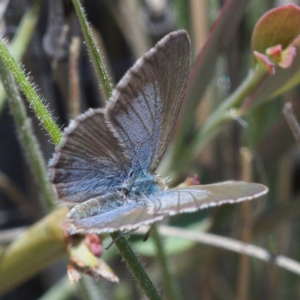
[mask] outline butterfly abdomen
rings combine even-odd
[[[126,202],[126,193],[123,191],[117,191],[110,193],[88,200],[73,207],[70,211],[67,216],[70,219],[82,219],[94,216],[100,214],[102,214],[115,208],[120,206]]]
[[[87,201],[77,205],[71,209],[72,210],[68,213],[67,217],[71,219],[80,219],[92,216],[99,214],[103,207],[103,205],[101,197],[97,198],[91,199]]]

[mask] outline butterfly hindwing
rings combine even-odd
[[[95,216],[82,219],[70,220],[69,232],[73,234],[83,232],[95,232],[93,233],[109,232],[117,230],[131,230],[136,228],[143,224],[151,224],[162,219],[165,215],[174,215],[187,212],[191,212],[206,208],[220,205],[228,203],[235,203],[256,198],[262,196],[267,192],[267,188],[263,185],[254,183],[238,182],[231,181],[231,182],[218,183],[208,185],[190,186],[182,188],[175,188],[151,195],[146,199],[142,199],[144,201],[127,203],[111,210]]]
[[[104,120],[104,111],[101,109],[91,109],[81,115],[68,126],[64,133],[62,142],[56,150],[56,153],[50,162],[49,167],[51,180],[55,187],[59,199],[68,202],[83,202],[91,198],[107,193],[109,186],[114,185],[116,188],[126,177],[131,164],[126,152],[121,144],[110,132]]]

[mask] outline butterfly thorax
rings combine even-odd
[[[121,189],[125,194],[127,194],[128,198],[132,200],[139,200],[141,195],[145,195],[145,196],[156,193],[163,190],[167,189],[167,186],[163,178],[162,178],[155,174],[148,174],[143,173],[133,176],[131,176],[126,180],[124,182]]]

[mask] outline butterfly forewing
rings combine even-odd
[[[106,116],[107,121],[114,135],[122,139],[126,145],[131,157],[135,172],[136,171],[144,170],[152,172],[156,169],[160,160],[166,149],[173,131],[183,99],[189,72],[190,60],[190,44],[189,39],[185,31],[178,31],[168,35],[163,39],[152,49],[143,56],[127,73],[116,87],[111,100],[108,105]]]
[[[131,164],[124,149],[108,129],[104,120],[104,112],[100,109],[96,110],[90,109],[85,114],[81,115],[70,124],[64,133],[62,144],[57,148],[56,153],[49,165],[51,178],[57,192],[59,199],[68,202],[82,202],[108,192],[108,188],[113,185],[116,187],[121,184],[126,177]]]
[[[191,212],[209,207],[230,203],[234,203],[257,198],[267,193],[268,189],[263,185],[254,183],[238,182],[225,182],[223,183],[219,183],[207,185],[191,186],[183,188],[174,188],[155,195],[151,196],[150,203],[148,207],[148,212],[155,214],[164,214],[173,215],[185,212]]]

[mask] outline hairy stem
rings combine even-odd
[[[27,98],[31,106],[32,107],[41,123],[51,137],[55,144],[58,144],[61,138],[61,134],[60,130],[55,122],[52,118],[50,113],[47,109],[42,100],[38,95],[32,83],[31,83],[10,53],[2,40],[0,40],[0,56],[3,61],[5,65],[10,71],[14,77],[16,81]]]
[[[148,298],[151,300],[157,300],[161,299],[158,293],[153,284],[146,273],[140,262],[136,256],[126,240],[122,235],[120,238],[120,232],[115,232],[110,234],[115,242],[115,244],[127,265],[128,266]]]
[[[30,120],[27,116],[25,107],[20,96],[19,91],[12,75],[6,67],[2,60],[0,58],[0,77],[5,87],[6,92],[8,99],[9,105],[14,118],[21,143],[23,147],[24,152],[28,159],[29,165],[47,206],[48,210],[52,210],[55,206],[54,197],[51,186],[48,181],[46,167],[45,163],[36,138],[33,131]]]
[[[102,85],[104,93],[107,99],[109,99],[111,95],[112,91],[112,87],[110,82],[109,77],[105,69],[104,64],[102,60],[90,27],[87,20],[82,6],[79,0],[72,0],[74,6],[80,22],[82,31],[84,35],[89,51],[95,67],[100,81]]]

